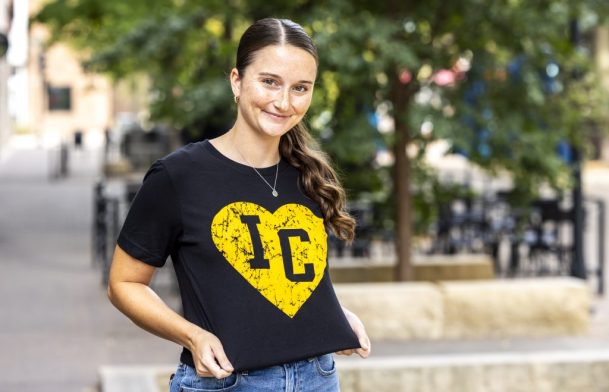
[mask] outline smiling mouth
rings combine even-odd
[[[292,116],[286,115],[281,115],[266,111],[262,111],[273,118],[278,119],[286,119]]]

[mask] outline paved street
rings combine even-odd
[[[68,179],[49,181],[49,153],[39,148],[25,147],[3,154],[0,158],[0,301],[0,391],[90,391],[98,381],[97,368],[103,364],[141,364],[143,359],[148,364],[176,363],[179,351],[173,344],[156,338],[141,331],[111,306],[101,285],[99,269],[92,266],[90,251],[90,231],[92,215],[92,187],[99,166],[100,154],[95,151],[76,151],[70,156],[72,174]]]
[[[180,350],[175,345],[141,331],[111,306],[101,285],[99,268],[92,266],[90,232],[92,215],[93,185],[98,173],[100,158],[99,150],[75,151],[70,156],[71,175],[67,179],[49,180],[51,152],[25,143],[0,154],[0,306],[0,392],[28,391],[94,391],[98,380],[98,368],[103,365],[156,365],[165,366],[177,363]],[[439,355],[451,353],[473,353],[559,349],[591,349],[609,346],[609,300],[596,301],[590,338],[561,338],[542,340],[524,339],[508,341],[428,342],[401,343],[379,342],[375,343],[375,355]],[[586,174],[588,191],[609,200],[609,170],[601,168]],[[174,307],[176,299],[169,294],[162,275],[171,272],[166,269],[161,272],[158,290]]]

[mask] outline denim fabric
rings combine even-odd
[[[194,368],[180,362],[175,374],[170,381],[170,392],[198,392],[221,391],[244,392],[339,392],[339,381],[332,353],[320,356],[261,369],[236,372],[225,378],[219,379],[212,377],[198,377]]]

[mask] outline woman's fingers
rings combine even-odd
[[[197,370],[196,372],[199,377],[213,377],[213,374],[210,372],[206,370]]]
[[[218,379],[228,377],[233,371],[227,371],[222,368],[218,363],[215,356],[213,351],[210,345],[206,345],[203,350],[203,355],[202,357],[203,365],[209,373]],[[204,373],[205,369],[202,369]]]
[[[362,349],[366,349],[366,350],[370,348],[370,341],[363,324],[359,319],[355,319],[353,323],[352,322],[352,327],[357,337],[359,342]]]
[[[204,377],[208,377],[212,376],[218,379],[228,377],[234,370],[224,351],[223,347],[219,339],[214,335],[202,329],[198,328],[193,335],[193,343],[190,350],[193,354],[198,352],[198,355],[192,355],[195,362],[197,375]]]
[[[349,356],[355,353],[359,355],[359,356],[363,358],[367,358],[370,354],[370,348],[368,347],[367,349],[363,348],[344,350],[342,350],[335,353],[338,355],[344,355]]]
[[[351,351],[351,355],[354,352],[361,356],[362,358],[366,358],[370,355],[371,349],[371,343],[366,331],[364,325],[358,317],[354,313],[344,308],[343,309],[346,317],[351,327],[358,339],[361,348],[356,349]]]
[[[344,355],[348,356],[353,354],[356,351],[352,349],[347,349],[349,350],[342,350],[335,353],[339,355]]]
[[[363,325],[362,323],[361,325],[361,329],[357,334],[360,344],[361,348],[357,349],[356,350],[357,354],[359,354],[362,358],[366,358],[370,355],[371,351],[371,343]]]
[[[234,370],[234,369],[227,357],[223,349],[222,345],[219,343],[214,345],[212,343],[211,348],[217,362],[223,370],[231,374]]]
[[[370,354],[371,350],[369,345],[368,348],[360,348],[355,350],[355,352],[363,358],[367,358]]]

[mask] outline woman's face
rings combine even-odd
[[[245,125],[254,132],[273,137],[280,137],[301,121],[310,106],[317,69],[317,65],[314,57],[306,51],[291,45],[272,45],[255,52],[253,62],[248,65],[243,75],[239,75],[237,70],[233,69],[231,73],[231,83],[234,95],[239,97],[237,125],[241,126]]]

